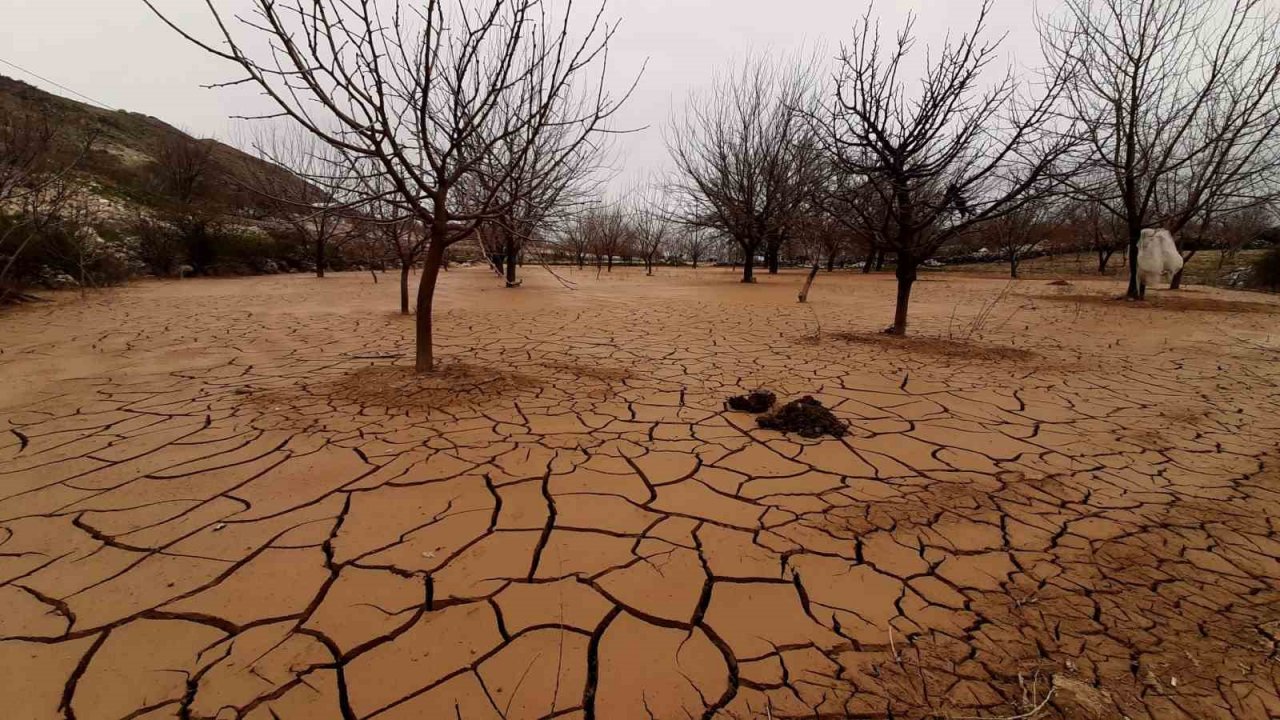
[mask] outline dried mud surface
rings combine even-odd
[[[1118,284],[1078,282],[1071,298],[1042,299],[1043,283],[1025,283],[991,315],[999,329],[967,341],[1010,352],[927,352],[837,338],[872,336],[890,317],[891,278],[822,274],[808,306],[793,302],[800,275],[785,274],[742,288],[727,271],[580,274],[576,293],[535,272],[519,290],[505,290],[483,271],[454,270],[444,278],[438,325],[444,371],[425,380],[407,371],[412,322],[394,314],[396,285],[353,275],[146,283],[83,300],[73,296],[0,313],[0,713],[7,718],[934,718],[1265,718],[1280,715],[1280,459],[1280,329],[1272,312],[1231,312],[1245,304],[1280,308],[1271,298],[1197,290],[1194,314],[1165,292],[1141,308],[1093,299],[1118,295]],[[760,387],[818,398],[851,426],[848,437],[807,440],[758,429],[753,416],[725,411],[724,398]],[[937,341],[1003,291],[1005,281],[950,277],[918,286],[912,332]]]

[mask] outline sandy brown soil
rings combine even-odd
[[[1263,718],[1280,715],[1280,304],[1271,298],[1194,289],[1194,308],[1164,292],[1143,305],[1090,300],[1122,289],[1114,283],[1022,281],[976,333],[966,324],[1006,283],[949,276],[919,285],[913,331],[926,341],[868,341],[890,316],[891,278],[822,274],[808,306],[795,304],[798,274],[740,287],[727,271],[584,274],[572,293],[541,273],[510,291],[479,270],[456,270],[445,277],[440,322],[444,372],[426,380],[405,371],[412,321],[394,314],[396,285],[357,275],[152,283],[0,313],[0,715],[9,718],[767,718]],[[806,440],[757,429],[753,417],[723,410],[726,396],[764,386],[786,400],[812,393],[852,426],[845,439]]]

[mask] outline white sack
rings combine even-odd
[[[1166,273],[1171,276],[1183,268],[1184,263],[1174,241],[1172,234],[1163,229],[1143,229],[1141,233],[1138,246],[1138,268],[1139,279],[1142,284],[1149,286],[1156,285]]]

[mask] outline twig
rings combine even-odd
[[[1041,703],[1031,710],[1022,714],[1010,716],[961,716],[950,719],[952,720],[1027,720],[1033,717],[1043,710],[1051,700],[1057,688],[1052,686],[1046,697]]]

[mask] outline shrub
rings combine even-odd
[[[1249,282],[1250,286],[1259,289],[1267,290],[1273,292],[1280,292],[1280,245],[1269,250],[1254,262],[1250,275]]]
[[[147,272],[156,276],[169,277],[178,275],[180,268],[185,261],[185,252],[183,242],[172,226],[148,217],[141,217],[131,225],[131,231],[134,238],[136,256]]]
[[[128,242],[118,234],[107,231],[100,232],[94,226],[77,221],[74,216],[61,217],[44,223],[25,222],[21,216],[0,216],[0,236],[5,238],[5,247],[0,248],[0,266],[13,262],[5,281],[15,287],[38,285],[50,288],[73,286],[102,287],[123,283],[140,269],[131,256]]]

